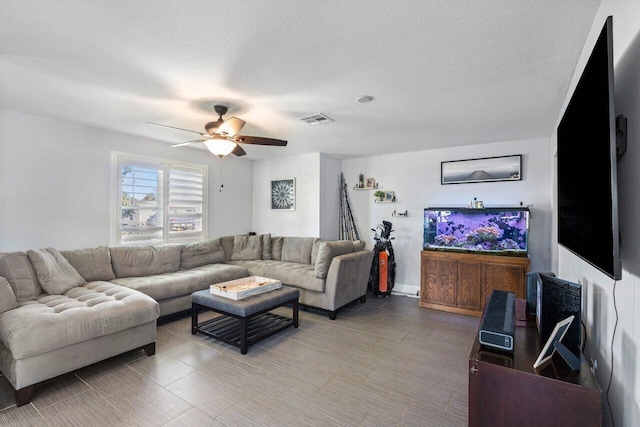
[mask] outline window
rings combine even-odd
[[[200,165],[176,164],[168,161],[148,160],[125,154],[114,153],[115,222],[113,243],[127,245],[156,244],[186,242],[202,240],[206,235],[206,197],[207,167]]]

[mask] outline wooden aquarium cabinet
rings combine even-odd
[[[485,304],[494,289],[509,291],[515,293],[516,298],[524,298],[526,274],[529,270],[530,261],[528,257],[514,257],[450,252],[422,250],[421,255],[421,284],[419,305],[422,307],[480,317]]]

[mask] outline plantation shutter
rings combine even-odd
[[[205,238],[206,200],[206,167],[200,167],[147,161],[118,155],[116,163],[117,209],[116,244],[129,245],[147,245],[198,241]]]
[[[203,230],[204,186],[204,175],[202,170],[189,168],[180,168],[174,167],[169,172],[169,205],[168,209],[169,225],[169,237],[168,241],[172,242],[190,240],[201,240],[203,237]]]

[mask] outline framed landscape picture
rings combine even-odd
[[[506,156],[441,162],[441,185],[454,184],[488,182],[499,181],[515,181],[522,180],[522,155],[515,155],[511,156]]]
[[[271,181],[271,210],[295,210],[295,177],[290,179],[274,180]]]

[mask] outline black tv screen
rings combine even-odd
[[[612,17],[608,17],[560,123],[557,132],[558,240],[560,244],[612,278],[617,279],[621,278],[621,267],[619,253],[616,147],[613,72]]]

